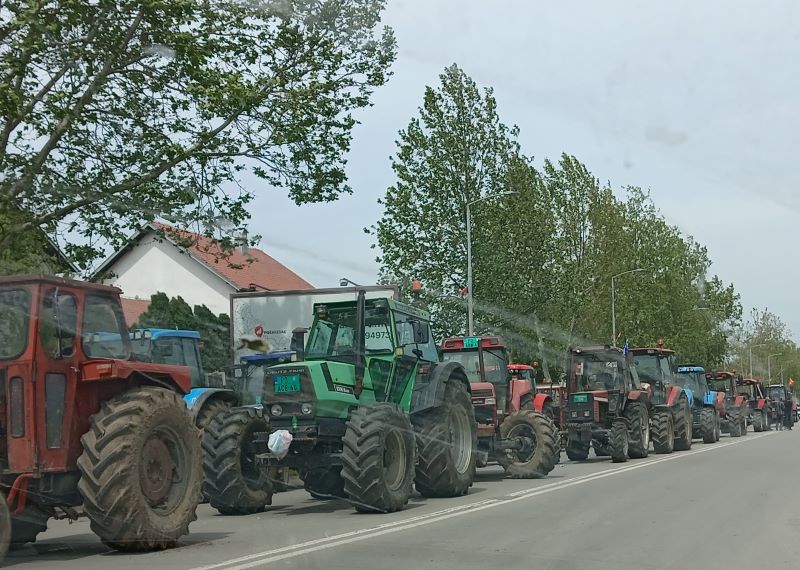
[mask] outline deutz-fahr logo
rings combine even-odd
[[[354,393],[352,388],[347,386],[343,386],[334,384],[334,391],[342,393],[350,394]]]

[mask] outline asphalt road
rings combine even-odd
[[[584,463],[562,462],[546,480],[508,480],[498,468],[481,469],[469,495],[455,499],[424,500],[415,496],[403,512],[386,515],[359,515],[342,502],[311,500],[302,489],[278,494],[269,512],[243,517],[224,517],[202,504],[190,535],[179,549],[133,556],[111,552],[94,537],[87,522],[53,522],[38,543],[10,554],[4,565],[20,569],[46,567],[87,570],[113,569],[238,570],[261,567],[314,569],[513,568],[566,570],[645,569],[794,569],[800,566],[800,506],[794,498],[800,465],[800,430],[722,438],[717,444],[695,443],[692,450],[614,465],[609,460],[592,459]]]

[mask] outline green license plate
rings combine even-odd
[[[471,349],[478,348],[479,339],[474,337],[468,337],[464,339],[464,348],[467,349]]]
[[[586,394],[576,394],[574,395],[573,396],[573,402],[576,403],[588,403],[588,395]]]
[[[299,392],[301,389],[300,374],[293,374],[291,375],[276,375],[274,378],[274,392],[276,393]]]

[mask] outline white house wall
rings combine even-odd
[[[224,281],[187,254],[183,253],[168,241],[155,239],[155,234],[149,232],[138,244],[123,255],[107,270],[116,276],[103,282],[120,287],[125,297],[137,297],[148,300],[152,294],[161,291],[171,297],[180,296],[191,306],[205,304],[214,314],[229,313],[229,294],[235,290]]]

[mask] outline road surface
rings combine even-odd
[[[278,494],[269,512],[243,517],[222,517],[203,504],[189,536],[179,548],[163,552],[133,555],[110,552],[92,535],[87,522],[52,522],[38,543],[11,553],[4,566],[18,569],[56,567],[60,570],[103,570],[107,569],[242,570],[253,568],[353,569],[410,569],[521,568],[543,570],[604,569],[792,569],[800,567],[800,505],[794,500],[797,475],[800,471],[800,430],[724,437],[717,444],[694,443],[692,450],[614,465],[606,459],[575,463],[564,460],[546,480],[508,480],[498,468],[481,469],[469,495],[454,499],[424,500],[416,496],[404,511],[387,515],[357,515],[344,502],[311,500],[302,489]]]

